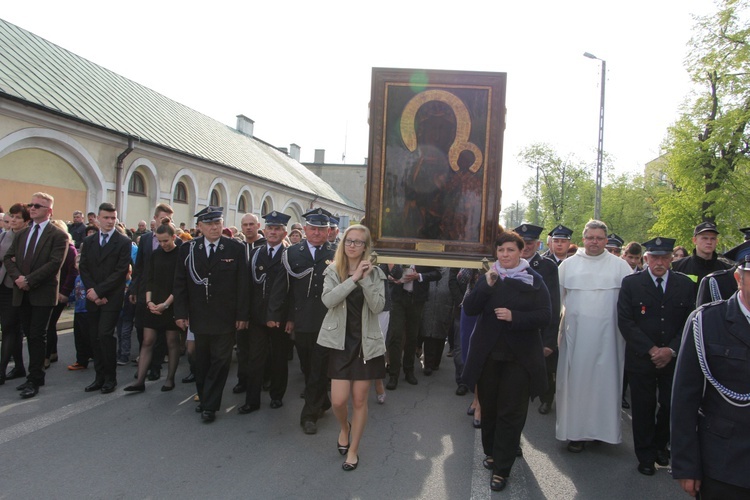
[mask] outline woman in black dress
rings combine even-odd
[[[369,256],[372,243],[369,230],[364,225],[354,225],[347,228],[337,249],[333,262],[325,271],[322,301],[328,310],[318,337],[318,344],[332,349],[329,358],[328,375],[331,379],[331,396],[333,411],[340,424],[337,446],[339,453],[347,457],[341,468],[346,471],[355,471],[359,462],[358,451],[367,418],[367,398],[372,380],[382,379],[386,376],[384,356],[386,350],[378,319],[385,303],[385,276],[382,270],[370,263]],[[352,414],[349,420],[348,405],[351,394]]]
[[[159,330],[165,330],[168,350],[168,373],[165,383],[162,387],[162,391],[171,391],[175,385],[174,379],[179,359],[179,329],[174,321],[173,306],[174,298],[172,293],[175,271],[178,258],[175,242],[175,231],[169,219],[165,218],[155,232],[159,247],[154,251],[150,261],[150,267],[147,278],[147,288],[146,297],[148,310],[143,321],[144,328],[136,382],[124,389],[128,392],[145,392],[145,378],[152,359],[154,343]]]

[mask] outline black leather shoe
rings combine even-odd
[[[33,397],[38,394],[39,391],[37,386],[35,384],[31,383],[19,393],[22,399],[28,399]]]
[[[149,370],[147,375],[147,379],[150,381],[154,381],[159,379],[161,376],[161,371],[158,369],[154,370]]]
[[[567,450],[572,453],[581,453],[584,449],[586,444],[582,441],[570,441],[568,445],[567,446]]]
[[[283,404],[282,400],[275,399],[271,401],[270,406],[273,409],[277,409],[282,407],[284,405]]]
[[[491,479],[490,488],[493,491],[502,491],[506,487],[507,483],[507,479],[497,475],[493,475]]]
[[[545,415],[549,413],[551,409],[551,405],[550,404],[546,402],[542,402],[538,410],[539,413]]]
[[[431,376],[433,372],[432,368],[426,367],[423,370],[423,374],[426,376]]]
[[[387,384],[386,385],[386,389],[391,390],[396,390],[397,388],[398,382],[398,378],[395,376],[390,376]]]
[[[406,382],[412,385],[416,385],[418,384],[418,380],[417,379],[413,373],[407,373],[406,372],[405,377]]]
[[[670,462],[670,455],[668,451],[667,450],[657,451],[656,463],[660,466],[668,466]]]
[[[184,383],[191,383],[195,382],[195,376],[193,372],[190,372],[187,376],[181,379],[181,382]]]
[[[304,433],[309,435],[316,434],[317,432],[317,426],[316,422],[311,421],[307,421],[303,422],[302,427],[303,427],[303,431]]]
[[[91,384],[90,385],[85,387],[84,391],[87,392],[92,392],[99,391],[103,388],[103,383],[101,382],[96,381]]]
[[[488,470],[493,470],[494,462],[494,461],[493,457],[487,456],[486,457],[482,463],[484,468]]]
[[[234,394],[238,394],[246,392],[246,386],[242,384],[238,383],[233,387],[232,391]]]
[[[6,375],[6,379],[9,380],[26,377],[26,371],[21,369],[13,368]]]
[[[621,406],[624,409],[630,409],[631,407],[628,401],[623,397],[622,399]]]
[[[238,413],[241,414],[248,414],[253,412],[259,410],[259,405],[252,405],[247,404],[243,405],[238,408]]]
[[[469,389],[466,385],[462,384],[460,384],[457,388],[455,392],[456,395],[461,396],[462,396],[467,394]]]
[[[195,412],[198,413],[202,413],[203,409],[202,410],[202,405],[198,404],[195,408]]]
[[[28,381],[26,381],[16,387],[16,390],[21,391],[25,389],[31,385],[33,385],[32,382]]]
[[[637,470],[642,474],[649,476],[653,476],[655,473],[655,469],[653,464],[645,463],[639,463]]]
[[[106,394],[114,392],[115,388],[116,388],[117,384],[116,382],[113,382],[109,381],[111,382],[106,382],[102,385],[101,390],[101,394]]]
[[[145,385],[130,385],[122,389],[126,392],[145,392]]]
[[[342,465],[342,469],[347,472],[356,470],[358,466],[359,461],[359,457],[357,455],[357,462],[353,463],[348,462],[344,462]]]
[[[204,423],[210,423],[214,421],[215,419],[215,411],[207,410],[202,412],[201,418]]]

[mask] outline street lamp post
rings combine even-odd
[[[605,94],[606,70],[606,61],[597,57],[591,53],[585,52],[583,55],[588,58],[601,61],[601,91],[599,117],[598,150],[597,154],[595,202],[594,213],[594,218],[598,220],[601,215],[601,200],[602,180],[603,158],[603,137]]]

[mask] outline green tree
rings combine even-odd
[[[623,238],[626,242],[633,241],[642,242],[647,240],[651,234],[651,229],[656,221],[656,201],[667,188],[656,180],[643,175],[623,174],[609,179],[602,191],[602,218],[607,224],[610,230]]]
[[[526,205],[517,201],[514,204],[507,207],[502,211],[502,215],[503,227],[511,229],[517,227],[526,221],[527,205]]]

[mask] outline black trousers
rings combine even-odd
[[[477,385],[479,400],[481,407],[481,424],[482,444],[485,455],[493,457],[494,461],[493,473],[508,478],[513,465],[528,412],[530,379],[525,369],[516,361],[500,361],[487,359]]]
[[[8,364],[12,358],[15,364],[15,368],[25,372],[23,356],[23,335],[18,308],[13,307],[12,302],[13,290],[0,283],[0,327],[2,330],[2,346],[0,349],[0,377],[4,377]]]
[[[750,499],[750,488],[745,488],[720,481],[705,476],[701,482],[701,488],[696,498],[700,500],[745,500]]]
[[[301,424],[307,421],[316,422],[321,413],[331,407],[331,403],[328,394],[329,379],[327,376],[329,353],[329,349],[321,346],[316,343],[317,337],[317,333],[302,333],[307,345],[311,344],[309,360],[309,374],[306,378],[305,392],[305,403],[301,412],[300,421]],[[295,343],[300,337],[300,332],[296,332],[296,336]]]
[[[301,332],[295,331],[294,336],[295,336],[294,341],[300,363],[300,367],[305,379],[305,385],[307,386],[309,379],[311,368],[311,359],[314,347],[315,347],[318,333],[316,332]]]
[[[545,357],[545,361],[547,380],[548,388],[546,392],[540,396],[540,401],[551,405],[553,403],[556,392],[556,373],[559,354],[558,350],[554,350],[549,356]]]
[[[195,350],[194,365],[196,384],[201,406],[204,411],[218,411],[221,406],[223,392],[230,369],[233,348],[235,341],[235,333],[221,334],[201,334],[195,333]]]
[[[117,340],[115,330],[120,314],[120,310],[112,311],[99,309],[95,311],[88,311],[87,315],[89,323],[89,335],[94,361],[97,383],[116,382],[116,370]],[[87,302],[87,307],[92,303]]]
[[[674,374],[673,363],[666,369],[662,369],[650,374],[630,371],[627,372],[631,395],[632,422],[634,446],[635,453],[640,463],[653,464],[659,451],[665,450],[670,438],[670,416],[672,384]]]
[[[392,302],[390,317],[387,348],[389,361],[388,375],[398,377],[402,368],[405,374],[414,372],[415,356],[418,335],[424,307],[424,302],[415,302],[410,294],[407,294]]]
[[[237,383],[243,385],[247,386],[249,374],[249,369],[251,346],[251,340],[248,330],[241,330],[236,333],[237,373]]]
[[[62,313],[67,305],[66,303],[60,303],[52,309],[46,336],[46,358],[50,358],[51,354],[57,353],[57,342],[58,338],[57,333],[57,323]]]
[[[76,312],[74,315],[74,341],[76,352],[76,362],[81,365],[87,367],[89,363],[89,360],[93,358],[93,351],[91,345],[91,341],[89,329],[89,321],[87,312]]]
[[[245,383],[247,388],[246,395],[246,404],[253,406],[259,406],[266,366],[270,368],[270,384],[269,394],[272,400],[282,400],[286,391],[288,381],[287,340],[288,335],[280,328],[270,328],[264,325],[250,324],[248,330],[244,330],[238,334],[238,338],[243,337],[243,341],[247,340],[247,344],[249,348],[249,355],[246,368],[247,376]]]
[[[423,337],[424,368],[439,369],[440,362],[443,354],[445,343],[445,339],[427,337]]]
[[[18,310],[20,318],[21,328],[27,339],[27,347],[29,354],[29,358],[27,376],[27,380],[34,383],[38,386],[43,385],[45,380],[44,361],[46,354],[46,340],[47,328],[52,310],[54,306],[32,306],[29,301],[27,293],[24,293],[23,301]]]

